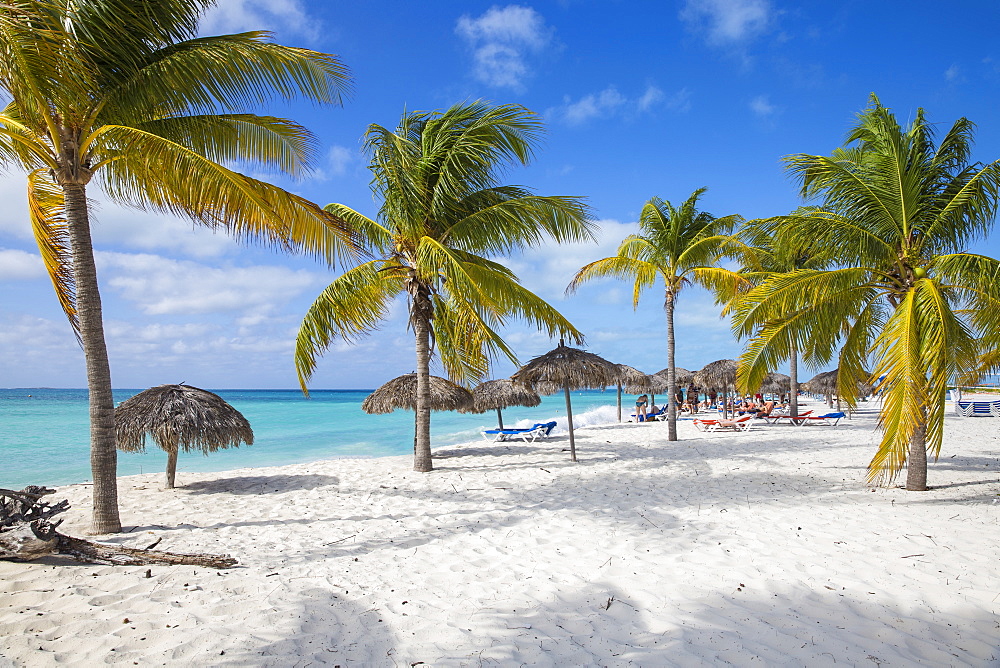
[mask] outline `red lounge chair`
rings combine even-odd
[[[695,426],[701,431],[713,432],[731,429],[735,431],[748,431],[756,418],[749,414],[733,420],[697,419],[694,420]]]
[[[835,426],[838,424],[840,419],[846,417],[846,414],[842,412],[834,412],[819,416],[806,416],[802,421],[795,423],[799,426],[807,424],[811,424],[831,426]]]
[[[810,416],[813,411],[809,409],[809,411],[800,412],[797,417],[793,418],[789,415],[785,414],[773,414],[766,418],[765,419],[771,424],[777,424],[780,420],[785,419],[789,420],[792,424],[801,425],[803,418]]]

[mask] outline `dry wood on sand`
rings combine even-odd
[[[28,486],[20,491],[0,489],[0,559],[29,561],[53,554],[62,554],[84,562],[114,565],[147,565],[152,564],[193,565],[217,568],[229,568],[236,565],[236,560],[227,555],[195,554],[181,554],[97,543],[63,534],[56,530],[63,520],[52,522],[50,518],[69,509],[69,501],[63,500],[53,505],[42,499],[56,491],[38,486]]]

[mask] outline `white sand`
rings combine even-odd
[[[933,491],[872,490],[863,480],[877,437],[871,410],[836,428],[763,426],[743,434],[701,434],[682,422],[679,443],[668,443],[665,424],[616,425],[578,431],[579,464],[568,462],[566,436],[545,443],[456,446],[436,451],[434,474],[413,473],[410,457],[333,461],[266,469],[178,474],[179,489],[161,491],[161,474],[123,477],[119,488],[126,533],[110,539],[141,548],[162,537],[158,549],[234,554],[242,565],[229,571],[184,567],[145,567],[0,563],[0,665],[100,664],[229,666],[596,665],[606,666],[789,665],[825,666],[1000,665],[999,420],[949,416],[944,454],[929,470]],[[85,530],[89,486],[61,488],[75,506],[63,529],[72,534]]]

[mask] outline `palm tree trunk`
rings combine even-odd
[[[911,437],[909,453],[907,459],[907,475],[905,487],[907,491],[927,491],[927,468],[926,435],[927,421],[926,412],[921,422]]]
[[[178,456],[178,450],[175,446],[175,448],[167,451],[166,487],[172,490],[175,486],[175,479]]]
[[[571,404],[569,385],[565,385],[564,388],[567,413],[568,424],[570,443],[571,461],[576,462],[575,442]]]
[[[72,253],[77,309],[81,342],[85,357],[89,396],[91,463],[93,483],[92,533],[97,534],[116,533],[121,530],[117,490],[117,455],[114,422],[114,406],[109,362],[103,327],[102,307],[93,252],[85,187],[80,183],[63,184],[67,221]]]
[[[676,396],[677,392],[676,381],[675,356],[674,311],[675,302],[673,293],[668,291],[665,305],[667,324],[667,344],[668,362],[667,373],[668,395],[668,441],[677,441],[677,413]]]
[[[429,472],[433,470],[430,445],[430,398],[429,367],[430,356],[429,333],[429,323],[425,318],[418,315],[414,320],[414,328],[416,343],[417,373],[417,394],[416,401],[414,470],[420,472]],[[422,311],[416,306],[417,314]]]
[[[789,368],[790,383],[789,414],[793,417],[798,417],[798,382],[797,369],[798,365],[797,350],[797,346],[793,340],[790,347]]]

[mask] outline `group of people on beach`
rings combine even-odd
[[[698,403],[696,396],[693,404],[687,399],[678,402],[678,414],[690,414],[716,407],[721,411],[725,411],[741,415],[751,414],[756,415],[762,412],[780,411],[788,408],[788,401],[765,401],[763,395],[758,393],[757,395],[721,400],[716,406],[707,398]],[[640,422],[651,421],[657,418],[663,411],[654,404],[650,404],[649,395],[643,394],[636,399],[636,420]]]

